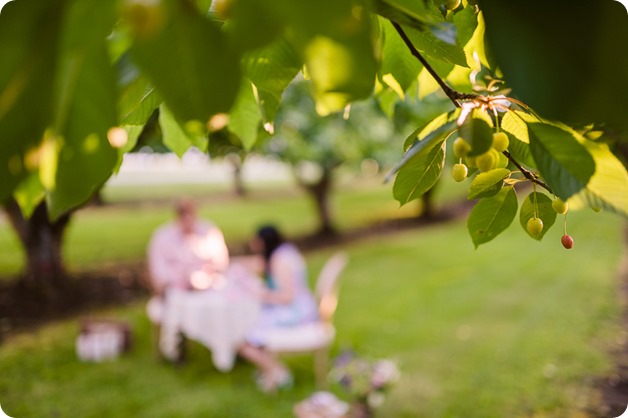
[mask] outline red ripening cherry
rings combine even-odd
[[[574,242],[573,238],[569,235],[566,234],[562,236],[561,241],[562,244],[564,248],[569,249],[573,248]]]

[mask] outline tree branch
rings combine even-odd
[[[412,55],[418,59],[437,82],[441,88],[456,107],[461,107],[459,100],[470,100],[477,99],[479,96],[475,94],[461,93],[449,87],[430,65],[427,61],[420,53],[412,43],[403,29],[398,23],[391,21],[392,24],[410,51]]]
[[[534,183],[537,184],[547,190],[549,193],[554,194],[551,188],[541,180],[540,180],[538,176],[533,173],[525,168],[519,163],[514,159],[508,151],[503,151],[503,155],[505,155],[508,159],[511,162],[518,168],[525,178]]]

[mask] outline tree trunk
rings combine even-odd
[[[70,220],[70,213],[64,214],[54,222],[50,221],[45,201],[38,205],[30,218],[25,219],[16,201],[11,198],[4,207],[12,225],[19,237],[26,255],[26,265],[23,280],[28,287],[41,288],[47,287],[52,289],[61,287],[66,281],[66,274],[62,254],[62,245],[65,230]]]
[[[233,180],[234,192],[237,197],[243,197],[247,195],[247,190],[244,184],[242,172],[242,168],[244,163],[243,159],[239,156],[235,155],[229,155],[227,159],[232,166],[233,172]]]
[[[433,198],[434,192],[436,185],[421,196],[420,203],[420,210],[419,219],[432,219],[435,215],[435,211],[433,203]]]
[[[321,177],[317,182],[304,185],[306,191],[310,194],[314,202],[319,221],[319,227],[316,235],[325,236],[336,235],[336,230],[333,224],[330,203],[330,195],[332,183],[332,173],[330,169],[324,168]]]

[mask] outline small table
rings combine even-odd
[[[169,290],[166,296],[160,336],[160,350],[166,358],[173,360],[179,358],[179,341],[182,335],[189,339],[199,342],[211,350],[213,363],[218,370],[226,372],[232,369],[239,346],[244,342],[246,335],[258,319],[260,308],[260,302],[248,286],[243,286],[236,281],[227,280],[227,284],[219,289],[211,289],[199,291],[191,291],[176,289]]]

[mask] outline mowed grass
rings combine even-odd
[[[116,203],[131,203],[132,188],[124,187],[105,191],[114,204],[103,207],[90,207],[77,212],[68,228],[63,254],[71,271],[94,270],[103,266],[123,262],[143,261],[150,236],[158,226],[173,219],[172,203],[177,196],[188,195],[200,199],[200,216],[211,220],[222,228],[229,246],[246,242],[260,225],[266,223],[276,224],[289,236],[297,236],[314,232],[318,226],[316,213],[310,198],[294,187],[284,185],[262,185],[260,189],[251,188],[251,195],[244,199],[233,198],[228,191],[210,190],[203,196],[199,185],[136,187],[135,205],[116,205]],[[357,187],[340,184],[332,196],[331,205],[336,226],[341,231],[368,225],[373,222],[398,217],[417,216],[420,207],[414,202],[400,209],[398,203],[393,199],[389,185],[374,180]],[[15,276],[21,271],[24,261],[24,256],[14,232],[6,222],[0,222],[0,277]],[[170,192],[171,200],[142,203],[143,199],[152,198],[163,199]],[[456,193],[446,188],[441,194],[447,199],[452,200]]]
[[[597,402],[593,379],[610,371],[608,351],[614,347],[619,324],[619,303],[617,271],[622,252],[623,221],[616,216],[588,212],[569,214],[570,233],[575,237],[575,249],[567,251],[560,246],[560,227],[550,231],[541,244],[530,239],[516,225],[494,241],[474,251],[463,220],[450,224],[369,239],[343,248],[351,260],[341,279],[342,289],[336,320],[338,332],[333,354],[347,347],[367,357],[396,359],[403,375],[377,413],[378,417],[460,418],[513,417],[586,417]],[[132,324],[135,343],[133,351],[114,362],[84,365],[75,358],[74,345],[78,324],[72,320],[51,325],[31,334],[14,337],[0,346],[0,404],[8,415],[21,418],[30,417],[291,417],[293,405],[315,391],[310,356],[286,358],[296,376],[294,389],[269,397],[258,392],[252,380],[253,367],[240,361],[228,375],[214,370],[209,351],[193,343],[187,364],[177,368],[154,359],[150,328],[140,303],[98,314],[124,318]],[[337,247],[307,255],[312,278]]]

